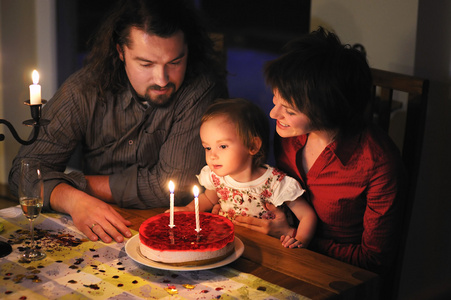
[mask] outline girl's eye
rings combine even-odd
[[[203,148],[207,151],[211,150],[211,147],[205,147]]]
[[[220,145],[219,148],[222,149],[226,149],[227,147],[227,145]]]

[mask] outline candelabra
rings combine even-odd
[[[25,125],[34,128],[33,135],[30,140],[24,140],[20,138],[17,132],[13,126],[10,122],[4,119],[0,119],[0,124],[3,124],[7,126],[13,136],[17,141],[23,145],[29,145],[35,142],[37,138],[39,133],[40,127],[48,124],[50,120],[41,119],[41,114],[42,104],[46,104],[46,100],[41,100],[41,104],[30,104],[29,99],[23,103],[30,107],[31,115],[32,119],[27,120],[22,123]],[[4,134],[0,134],[0,141],[3,141],[5,138]]]
[[[24,145],[29,145],[36,141],[39,133],[40,127],[46,125],[50,122],[45,119],[41,119],[41,114],[42,104],[46,104],[46,100],[41,100],[41,104],[30,104],[30,100],[24,101],[24,104],[30,107],[31,115],[32,119],[27,120],[22,123],[27,126],[33,127],[34,131],[33,136],[28,140],[22,140],[13,126],[10,122],[4,119],[0,119],[0,124],[5,124],[8,128],[12,134],[15,139],[20,143]],[[4,241],[0,241],[0,258],[10,254],[12,252],[12,248],[10,244]],[[3,141],[5,138],[4,134],[0,134],[0,141]]]

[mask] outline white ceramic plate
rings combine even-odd
[[[149,259],[142,255],[139,248],[139,234],[136,234],[126,243],[125,250],[128,256],[138,263],[147,266],[158,269],[166,270],[181,271],[190,271],[205,270],[220,267],[229,264],[237,259],[241,256],[244,251],[244,244],[239,238],[235,236],[234,242],[235,250],[231,255],[220,261],[211,264],[196,266],[174,266],[162,263],[157,262]]]

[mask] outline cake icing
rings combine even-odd
[[[150,218],[141,224],[139,231],[140,247],[140,251],[145,257],[154,261],[175,265],[199,265],[212,263],[223,259],[230,255],[234,250],[234,227],[230,220],[221,216],[203,212],[199,214],[201,232],[198,234],[195,229],[195,212],[174,212],[174,221],[175,227],[171,229],[169,226],[169,213],[160,214]]]

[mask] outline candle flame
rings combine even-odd
[[[173,193],[175,189],[174,183],[171,181],[169,183],[169,189],[171,193]]]
[[[193,192],[195,198],[196,196],[196,199],[199,195],[199,190],[197,186],[194,186],[193,188]]]
[[[34,70],[32,73],[32,78],[33,84],[38,84],[39,82],[39,74],[37,70]]]

